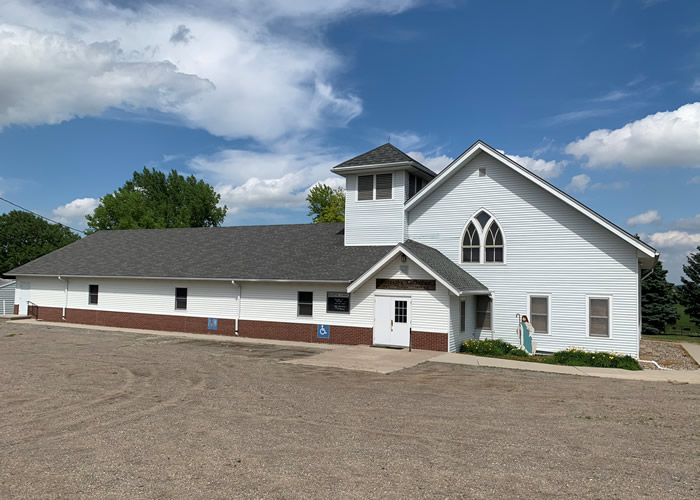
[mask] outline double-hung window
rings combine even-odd
[[[175,288],[175,309],[186,310],[187,308],[187,288]]]
[[[530,315],[529,320],[537,334],[549,334],[550,304],[550,299],[548,295],[531,295],[529,299],[529,309]]]
[[[297,312],[298,316],[313,316],[313,292],[303,291],[298,291],[298,303]]]
[[[611,313],[611,301],[610,297],[588,297],[588,336],[593,337],[607,338],[610,337]]]
[[[466,328],[466,301],[461,299],[460,304],[460,317],[459,321],[460,327],[460,332],[465,332]]]
[[[98,285],[89,285],[89,297],[88,304],[93,305],[97,305],[98,303],[98,293],[99,289]]]

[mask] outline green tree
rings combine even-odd
[[[201,180],[197,180],[193,175],[186,178],[173,169],[167,176],[162,172],[144,167],[142,172],[135,171],[132,178],[116,191],[101,198],[100,203],[92,215],[87,215],[89,232],[105,230],[220,226],[224,219],[227,211],[227,206],[219,207],[220,195],[215,192],[213,187]]]
[[[341,188],[334,189],[325,184],[318,184],[311,189],[307,198],[309,211],[307,215],[313,216],[313,223],[345,222],[345,191]]]
[[[673,324],[678,321],[679,315],[677,310],[673,284],[669,283],[666,277],[668,271],[664,269],[661,261],[657,261],[653,273],[646,278],[642,283],[642,296],[641,300],[642,314],[642,332],[646,334],[661,334],[665,333],[665,328],[667,324]]]
[[[52,224],[37,216],[23,211],[13,210],[13,211],[0,215],[0,274],[8,271],[80,239],[80,237],[64,226]]]
[[[678,295],[680,303],[685,307],[686,312],[692,321],[696,325],[700,326],[700,245],[695,253],[691,253],[687,259],[688,264],[683,266],[683,270],[686,275],[681,277],[682,286],[680,286]]]

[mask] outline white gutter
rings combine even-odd
[[[661,254],[657,253],[656,254],[654,258],[654,261],[649,272],[646,275],[642,276],[641,281],[643,281],[655,272],[654,271],[655,267],[659,259],[660,255]]]
[[[200,278],[178,277],[158,277],[136,276],[109,276],[87,275],[60,275],[32,274],[17,274],[18,277],[46,277],[48,278],[59,277],[59,279],[68,278],[86,279],[88,278],[111,279],[135,279],[158,280],[183,281],[231,281],[231,278]],[[234,281],[266,282],[313,283],[351,283],[353,280],[313,280],[291,279],[256,279],[235,279]]]

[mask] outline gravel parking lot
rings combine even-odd
[[[700,386],[604,379],[427,363],[388,375],[285,364],[278,361],[315,354],[313,349],[251,345],[136,334],[14,324],[0,320],[0,498],[98,498],[366,497],[398,498],[415,497],[523,498],[564,497],[611,498],[656,497],[694,498],[700,486]]]

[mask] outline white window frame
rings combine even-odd
[[[552,304],[551,293],[527,293],[527,316],[532,325],[531,317],[532,319],[531,306],[531,298],[547,298],[547,333],[538,332],[534,332],[535,335],[550,336],[552,335]]]
[[[508,243],[503,226],[499,219],[493,215],[493,213],[482,207],[474,212],[464,225],[459,242],[458,252],[459,260],[459,264],[464,265],[478,265],[503,266],[507,264]],[[501,236],[503,240],[503,262],[486,262],[486,232],[494,221],[500,229]],[[479,236],[480,252],[480,257],[479,262],[468,262],[463,260],[464,237],[471,222],[474,222],[476,230]],[[482,228],[476,217],[482,211],[486,213],[491,217],[487,224],[487,228]]]
[[[361,203],[376,201],[390,201],[394,199],[394,172],[384,172],[379,174],[358,174],[356,180],[356,202]],[[391,198],[384,198],[380,200],[377,199],[377,181],[376,179],[377,175],[382,175],[387,174],[391,175]],[[372,199],[368,200],[359,200],[359,176],[372,176],[373,180]]]
[[[296,307],[297,311],[297,318],[314,318],[315,300],[315,296],[313,290],[297,290],[297,302]],[[305,302],[303,304],[300,300],[300,293],[311,293],[311,303]],[[300,307],[302,304],[305,305],[311,304],[311,314],[308,315],[300,313]]]
[[[189,287],[184,287],[180,286],[182,287],[175,287],[174,294],[174,311],[187,311],[188,307],[189,291]],[[178,307],[178,299],[177,290],[180,289],[184,289],[185,291],[185,298],[184,296],[185,303],[185,307],[183,308]]]
[[[89,283],[88,286],[88,300],[87,304],[90,306],[98,306],[99,304],[99,284],[93,283]],[[96,302],[92,303],[91,298],[93,294],[91,294],[90,289],[93,285],[97,287],[97,293],[95,294]]]
[[[599,340],[609,340],[613,338],[613,294],[596,294],[594,295],[586,295],[586,315],[585,319],[586,329],[586,337],[589,338]],[[608,299],[608,337],[594,336],[590,335],[590,299]]]

